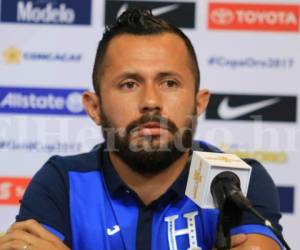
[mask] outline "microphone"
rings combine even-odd
[[[239,177],[233,172],[231,171],[224,171],[215,176],[211,184],[210,189],[213,199],[215,202],[217,208],[221,210],[225,208],[226,202],[232,202],[241,209],[247,209],[252,206],[248,199],[244,197],[243,193],[241,192],[240,181]]]
[[[252,169],[253,168],[234,154],[215,153],[207,152],[194,151],[192,157],[188,179],[185,194],[199,206],[202,208],[217,208],[221,209],[226,198],[230,194],[237,196],[237,194],[243,194],[243,196],[247,196],[248,187]],[[214,198],[211,191],[211,190],[212,183],[214,188]],[[226,172],[232,172],[231,176]],[[224,187],[222,183],[227,183]]]
[[[215,247],[219,250],[226,250],[230,248],[230,229],[240,224],[242,217],[242,209],[234,203],[234,199],[238,201],[244,200],[240,198],[247,194],[249,181],[251,175],[252,167],[247,164],[235,155],[231,154],[215,153],[194,151],[192,157],[189,175],[185,194],[193,200],[196,204],[202,208],[218,208],[219,210],[217,229],[216,234]],[[228,198],[233,196],[232,200]]]

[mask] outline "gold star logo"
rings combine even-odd
[[[200,172],[200,168],[196,169],[195,168],[194,175],[194,180],[199,183],[200,182],[202,181],[202,177]]]
[[[19,64],[21,62],[22,54],[21,50],[13,46],[11,46],[5,50],[3,54],[4,60],[6,63],[7,64]]]
[[[199,168],[194,170],[194,173],[193,178],[195,182],[194,187],[193,194],[193,198],[196,199],[199,188],[199,185],[202,180],[201,171],[201,163],[199,167]]]

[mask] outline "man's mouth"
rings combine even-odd
[[[148,122],[139,126],[132,131],[132,134],[135,134],[135,132],[137,136],[156,136],[161,135],[166,132],[168,132],[168,129],[164,126],[158,122]]]

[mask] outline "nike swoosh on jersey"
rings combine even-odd
[[[225,97],[222,101],[219,106],[218,110],[218,114],[220,118],[225,119],[234,119],[239,117],[253,112],[272,105],[279,102],[281,98],[274,98],[257,102],[238,106],[236,107],[231,107],[229,104],[229,97]]]
[[[171,4],[166,6],[154,8],[152,9],[152,13],[154,16],[158,16],[172,11],[178,8],[179,8],[180,4]],[[125,11],[128,9],[128,4],[126,3],[124,3],[120,8],[117,13],[117,18]]]

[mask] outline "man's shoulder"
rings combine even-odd
[[[49,158],[46,162],[36,173],[33,177],[30,186],[29,184],[29,189],[32,188],[36,189],[38,187],[42,186],[49,191],[50,188],[54,192],[60,192],[65,189],[68,185],[69,181],[69,173],[73,172],[84,173],[95,171],[99,171],[99,161],[102,154],[100,153],[103,148],[100,144],[88,152],[74,155],[64,156],[55,155]]]

